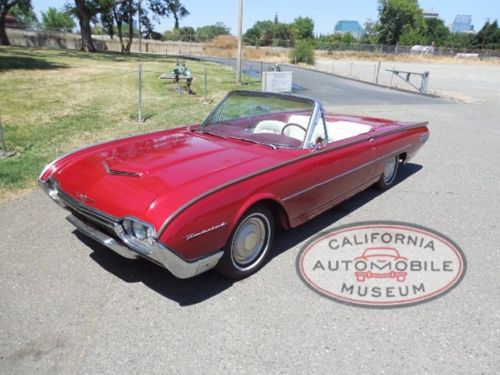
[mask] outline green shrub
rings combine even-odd
[[[295,43],[295,47],[292,50],[289,57],[291,63],[298,63],[303,62],[310,65],[315,65],[315,51],[313,42],[309,40],[300,40]]]

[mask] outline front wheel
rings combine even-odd
[[[224,249],[224,254],[217,266],[217,271],[225,277],[233,279],[242,279],[258,271],[264,264],[271,247],[274,231],[274,224],[272,215],[270,211],[267,207],[258,205],[247,211],[234,230],[227,244]]]
[[[399,156],[394,156],[386,162],[383,174],[381,176],[376,185],[379,189],[385,190],[393,185],[397,175],[400,163]]]

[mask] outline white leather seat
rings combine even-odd
[[[258,123],[255,127],[253,132],[256,133],[270,133],[281,134],[281,132],[286,123],[282,121],[276,120],[263,120]]]
[[[352,137],[369,132],[373,128],[369,125],[346,121],[335,121],[333,122],[326,122],[329,140],[330,143]]]

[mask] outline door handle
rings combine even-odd
[[[375,142],[375,138],[370,138],[369,140],[370,144],[373,144]]]

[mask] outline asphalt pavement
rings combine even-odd
[[[307,94],[324,100],[328,108],[336,112],[368,115],[412,121],[430,120],[431,137],[414,160],[402,170],[397,185],[385,192],[369,189],[297,229],[278,234],[272,256],[268,264],[254,276],[236,283],[228,281],[211,272],[190,280],[178,280],[162,269],[145,261],[132,261],[122,258],[79,234],[64,220],[65,213],[38,190],[0,205],[0,374],[101,374],[136,373],[159,374],[233,373],[250,374],[266,373],[407,374],[496,374],[500,372],[500,176],[496,155],[500,141],[500,110],[495,103],[466,104],[399,92],[301,70],[295,77],[296,82],[307,89]],[[442,297],[414,306],[391,309],[374,309],[349,306],[318,296],[302,282],[296,272],[296,258],[303,244],[318,232],[341,225],[367,220],[397,220],[430,227],[452,238],[464,251],[468,264],[467,275],[457,287]]]
[[[291,71],[293,76],[294,92],[299,95],[312,96],[320,100],[325,105],[402,105],[424,104],[433,105],[443,103],[442,100],[427,96],[371,85],[319,71],[301,68],[290,65],[282,65],[282,71]],[[261,66],[260,62],[243,60],[242,63],[242,71],[257,73],[257,77],[243,75],[242,81],[245,82],[249,80],[260,80],[260,74]],[[205,60],[230,66],[234,68],[237,62],[233,59],[220,58],[212,57],[206,57]],[[262,71],[268,71],[276,66],[275,64],[267,63],[262,63]]]

